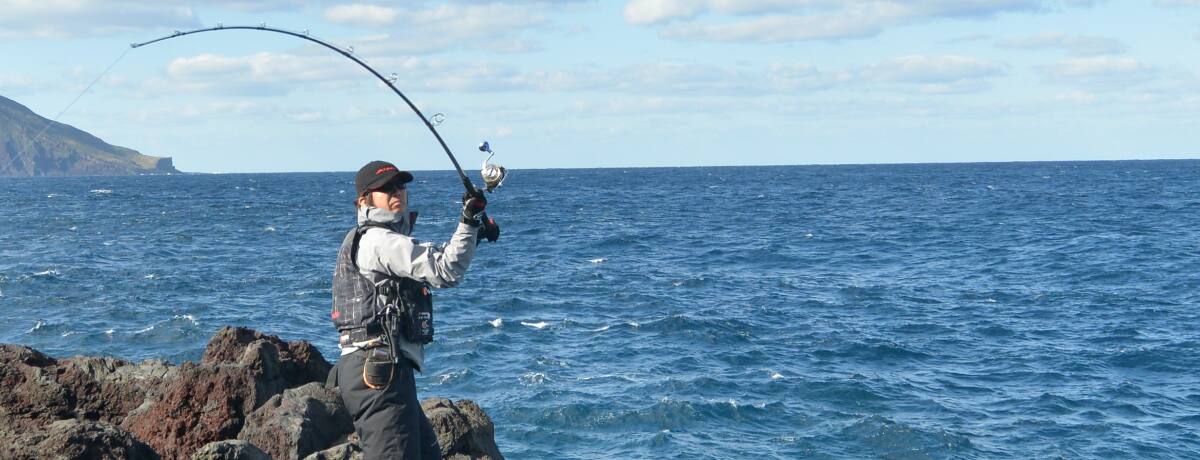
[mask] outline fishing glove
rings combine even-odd
[[[462,199],[464,203],[461,222],[473,226],[481,226],[480,218],[483,214],[487,204],[487,200],[482,191],[477,189],[473,192],[466,192]]]
[[[488,218],[482,222],[478,232],[477,243],[486,238],[489,242],[496,242],[500,235],[500,228],[493,218]]]

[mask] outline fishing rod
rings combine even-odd
[[[436,139],[454,166],[468,194],[482,197],[481,189],[477,189],[465,173],[449,147],[435,128],[435,126],[395,84],[398,77],[394,72],[390,78],[386,78],[379,72],[353,54],[353,47],[340,48],[320,39],[311,36],[308,29],[299,32],[269,27],[264,23],[254,26],[226,26],[219,23],[215,26],[186,31],[177,30],[172,34],[148,41],[129,44],[133,49],[175,38],[199,33],[230,30],[244,30],[273,32],[313,42],[336,52],[353,61],[368,71],[382,82],[404,101],[407,105],[420,119]],[[490,165],[485,159],[483,175],[487,191],[491,192],[503,182],[506,171],[502,166]],[[481,152],[492,153],[489,144],[485,141],[480,147]],[[483,222],[489,222],[487,216],[483,215]]]

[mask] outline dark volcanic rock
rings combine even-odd
[[[304,460],[362,460],[364,455],[355,443],[348,442],[343,443],[322,451],[307,456]]]
[[[68,458],[191,459],[257,459],[269,453],[278,459],[361,459],[350,417],[337,394],[320,386],[332,366],[307,342],[289,342],[245,328],[223,328],[208,344],[202,362],[173,366],[157,359],[134,364],[114,358],[86,357],[56,359],[24,346],[0,344],[0,459]],[[434,398],[422,404],[437,433],[445,458],[503,459],[494,442],[492,421],[474,402],[463,400],[455,402]]]
[[[429,398],[422,402],[422,408],[437,434],[444,458],[461,458],[503,460],[503,456],[494,442],[494,426],[491,420],[475,402],[468,400],[460,400],[456,403],[440,398]]]
[[[193,454],[190,460],[271,460],[271,457],[256,446],[245,441],[237,440],[227,440],[207,444]]]
[[[52,422],[41,429],[12,438],[6,438],[4,443],[0,444],[0,458],[15,460],[22,459],[40,459],[47,458],[81,460],[106,459],[153,460],[161,458],[154,450],[130,434],[108,423],[95,421],[83,421],[71,419]]]
[[[352,419],[336,393],[314,382],[274,396],[250,415],[238,437],[260,447],[277,460],[303,458],[328,446],[353,431]]]

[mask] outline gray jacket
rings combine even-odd
[[[430,243],[421,243],[410,236],[413,224],[406,213],[399,214],[379,208],[366,207],[358,209],[357,222],[361,224],[369,221],[388,224],[392,230],[378,227],[369,228],[361,237],[356,259],[360,272],[373,282],[378,284],[389,276],[408,278],[423,282],[434,288],[452,287],[460,283],[465,275],[475,252],[478,227],[460,223],[448,243],[440,247]],[[423,346],[397,337],[396,343],[401,353],[412,361],[419,372],[423,367]],[[355,351],[356,347],[346,347],[341,350],[342,356]]]

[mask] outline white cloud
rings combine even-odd
[[[21,75],[0,75],[0,95],[9,96],[37,91],[46,88],[44,81],[35,79]]]
[[[624,10],[624,16],[629,23],[637,25],[657,24],[682,19],[690,19],[708,11],[713,11],[724,14],[758,14],[787,11],[811,6],[824,7],[839,2],[826,0],[630,0]]]
[[[1057,49],[1066,51],[1072,55],[1081,56],[1094,56],[1110,54],[1119,54],[1125,52],[1127,48],[1125,44],[1112,38],[1072,35],[1056,32],[1050,32],[1027,37],[1004,40],[998,43],[1002,47],[1026,49]]]
[[[625,21],[636,25],[661,26],[660,34],[667,38],[733,42],[788,42],[810,40],[831,40],[861,38],[877,35],[887,28],[937,18],[984,19],[1006,12],[1037,12],[1047,7],[1042,0],[986,0],[964,1],[928,0],[881,0],[865,2],[854,2],[834,0],[743,0],[631,0],[625,6]],[[736,18],[718,17],[715,21],[705,17],[709,13],[731,15]]]
[[[934,94],[976,92],[988,89],[992,79],[1005,75],[1005,65],[976,58],[954,55],[909,55],[872,64],[824,71],[808,64],[778,62],[767,66],[719,65],[681,61],[669,61],[604,68],[593,66],[577,66],[566,69],[525,69],[499,61],[452,61],[414,57],[373,59],[371,64],[386,75],[395,71],[398,77],[397,86],[407,92],[545,92],[549,91],[639,94],[649,96],[757,96],[822,91],[831,89],[876,87],[903,92]],[[309,87],[363,90],[379,83],[337,55],[301,55],[270,53],[257,54],[234,57],[206,54],[175,59],[167,65],[165,77],[145,82],[140,89],[155,95],[177,91],[254,96],[274,96]]]
[[[1156,6],[1169,7],[1179,7],[1200,6],[1200,0],[1155,0],[1154,3]]]
[[[372,27],[380,32],[356,47],[363,54],[373,55],[424,54],[456,49],[477,49],[507,53],[528,51],[540,47],[530,38],[530,32],[537,30],[543,32],[551,28],[549,16],[553,12],[566,7],[562,4],[546,2],[517,2],[461,3],[453,2],[429,6],[409,3],[398,3],[395,7],[360,4],[334,6],[325,11],[325,18],[332,22],[351,25]]]
[[[1057,94],[1054,98],[1056,101],[1077,104],[1090,104],[1095,102],[1097,98],[1094,94],[1082,91],[1074,91],[1070,92]]]
[[[673,0],[633,0],[628,3],[624,10],[624,16],[629,23],[637,25],[653,24],[680,18],[691,18],[707,8],[703,1]]]
[[[1153,67],[1132,58],[1099,57],[1062,60],[1054,64],[1038,68],[1048,80],[1058,83],[1085,86],[1115,88],[1147,81],[1155,77],[1156,71]]]
[[[197,26],[198,22],[192,9],[185,6],[135,1],[102,2],[97,0],[49,0],[41,1],[19,0],[0,0],[0,39],[89,37],[113,35],[131,31],[156,30]]]
[[[908,85],[915,85],[920,92],[931,94],[946,94],[984,91],[990,87],[987,79],[1005,74],[1004,65],[975,58],[955,55],[930,56],[922,55],[910,55],[859,68],[856,73],[859,79],[868,82],[879,82]]]
[[[330,22],[354,25],[369,26],[382,26],[392,24],[395,20],[398,12],[393,8],[383,6],[363,4],[335,5],[325,10],[324,18]]]

